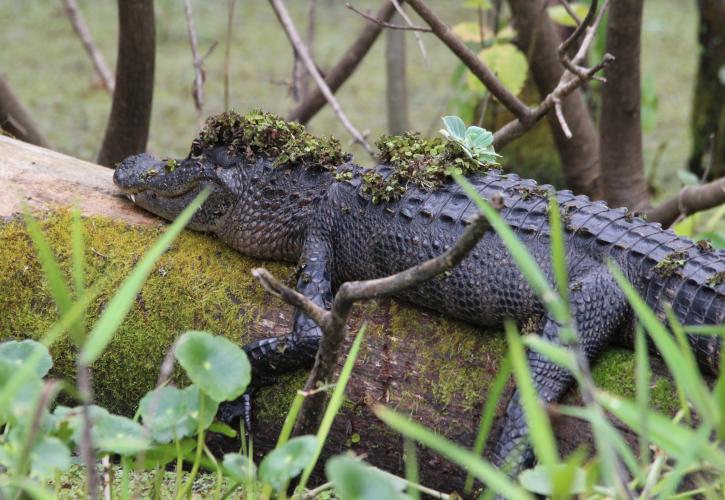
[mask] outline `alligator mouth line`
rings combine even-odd
[[[196,182],[189,185],[188,188],[180,192],[164,193],[160,192],[153,189],[131,190],[126,190],[122,188],[122,194],[134,203],[136,202],[136,195],[141,194],[145,194],[149,193],[154,198],[158,196],[163,198],[170,199],[177,198],[186,195],[194,189],[198,188],[199,184],[200,183]]]

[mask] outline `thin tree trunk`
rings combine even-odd
[[[576,192],[598,198],[601,194],[599,186],[599,152],[598,139],[594,123],[588,109],[581,90],[577,89],[561,102],[564,118],[574,136],[567,138],[553,111],[547,117],[559,155],[565,180],[570,188]],[[519,47],[528,57],[531,74],[540,94],[544,96],[550,93],[557,85],[564,71],[558,57],[558,50],[561,40],[546,12],[547,1],[543,0],[509,0],[516,28]]]
[[[336,92],[355,70],[372,46],[383,29],[378,23],[366,23],[365,27],[355,41],[347,50],[335,66],[326,74],[325,80],[332,93]],[[328,102],[318,87],[310,92],[309,96],[290,113],[287,120],[306,123]],[[374,16],[381,21],[388,21],[395,11],[395,7],[389,0],[385,0]]]
[[[649,204],[649,196],[644,172],[640,104],[640,37],[642,17],[643,0],[617,0],[612,3],[608,19],[606,51],[615,57],[615,62],[605,69],[606,82],[602,89],[602,105],[600,127],[600,155],[603,195],[611,207],[625,206],[637,210],[645,209]]]
[[[400,30],[388,29],[386,33],[386,68],[387,84],[386,88],[388,123],[388,132],[393,135],[398,135],[410,130],[409,122],[406,71],[406,54],[405,31]],[[396,13],[391,22],[397,24],[405,24],[401,15]]]
[[[704,174],[708,164],[712,166],[708,174],[708,180],[725,176],[725,79],[725,74],[721,75],[725,67],[725,0],[698,0],[700,16],[699,37],[701,48],[691,121],[691,127],[693,143],[689,164],[690,170],[700,176]],[[704,159],[710,147],[710,137],[714,134],[711,159]]]
[[[48,148],[50,147],[49,142],[35,124],[32,119],[28,110],[13,91],[5,77],[4,74],[0,73],[0,129],[4,130],[20,140]]]
[[[155,57],[155,21],[153,0],[118,0],[119,20],[119,45],[116,69],[116,86],[110,115],[97,163],[110,167],[130,155],[145,151],[149,133],[153,93]]]

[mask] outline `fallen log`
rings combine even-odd
[[[382,300],[356,306],[348,329],[353,333],[366,321],[368,333],[347,391],[347,399],[333,427],[323,458],[349,449],[367,456],[368,462],[396,473],[402,473],[402,439],[372,415],[371,405],[383,403],[465,446],[472,446],[489,384],[495,375],[506,346],[502,333],[485,331],[394,300]],[[58,316],[21,218],[15,217],[25,204],[37,213],[65,273],[70,267],[69,206],[78,205],[84,215],[86,283],[101,285],[102,292],[89,308],[88,325],[93,323],[123,278],[163,229],[166,223],[136,208],[118,193],[111,181],[112,170],[0,136],[0,311],[0,340],[41,336]],[[283,334],[291,329],[293,310],[265,292],[251,277],[250,270],[261,265],[293,284],[293,267],[244,257],[210,237],[188,231],[183,233],[159,262],[136,299],[136,304],[102,357],[92,366],[96,401],[112,411],[131,416],[143,394],[154,386],[162,360],[176,337],[190,328],[224,335],[241,345],[257,338]],[[272,448],[294,393],[305,384],[306,373],[285,376],[278,385],[262,390],[256,400],[256,431],[254,447],[258,459]],[[598,385],[629,397],[634,393],[634,361],[629,351],[611,350],[597,364],[594,375]],[[461,491],[466,472],[429,451],[419,450],[422,483],[445,492]],[[556,417],[555,428],[561,451],[565,454],[582,445],[593,447],[588,427],[578,420]],[[52,348],[55,364],[51,376],[74,381],[74,349],[66,338]],[[659,376],[653,380],[653,404],[663,411],[672,413],[678,402],[669,378]],[[237,449],[239,445],[217,435],[209,439],[215,449]],[[498,408],[497,422],[491,435],[495,437],[511,388],[511,382]],[[177,371],[176,382],[185,383]],[[664,372],[657,363],[654,371]]]

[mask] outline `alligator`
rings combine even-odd
[[[250,127],[273,139],[279,134],[266,125],[229,115],[209,122],[184,160],[157,160],[146,153],[130,157],[117,166],[113,181],[139,206],[171,221],[205,187],[212,193],[188,226],[211,233],[240,252],[255,257],[299,263],[296,289],[321,307],[329,308],[337,287],[344,282],[390,276],[450,249],[479,211],[460,186],[446,176],[439,177],[436,185],[412,182],[400,184],[400,162],[390,161],[371,168],[362,168],[343,155],[325,154],[323,159],[286,152],[294,141],[261,150],[260,141],[243,130]],[[491,168],[469,173],[468,180],[484,199],[502,199],[501,215],[518,236],[552,284],[554,280],[550,256],[549,197],[556,197],[564,221],[570,303],[581,346],[592,361],[612,342],[631,341],[634,328],[633,311],[609,270],[608,262],[614,262],[658,316],[665,319],[669,310],[685,325],[722,324],[725,316],[725,253],[702,242],[693,242],[631,213],[625,208],[611,209],[604,203]],[[456,269],[423,284],[399,293],[399,298],[484,327],[499,327],[507,319],[538,326],[539,335],[557,343],[560,329],[526,281],[497,233],[488,231]],[[252,362],[255,385],[271,383],[279,373],[312,366],[322,333],[313,321],[298,310],[290,335],[259,340],[243,347]],[[516,472],[532,465],[535,457],[527,439],[527,425],[515,392],[508,403],[502,431],[493,449],[494,462]],[[572,384],[572,374],[532,350],[527,354],[535,386],[542,401],[555,403]],[[689,335],[689,343],[704,372],[719,373],[721,337]],[[227,414],[226,418],[249,416],[248,395]]]

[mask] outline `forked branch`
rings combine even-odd
[[[598,1],[593,1],[589,12],[586,17],[570,37],[561,44],[559,52],[565,56],[568,49],[583,36],[582,44],[573,60],[566,59],[568,65],[557,86],[537,106],[529,107],[508,91],[502,83],[478,56],[470,49],[452,31],[430,8],[423,0],[407,0],[407,2],[430,27],[440,40],[448,46],[491,93],[495,97],[517,118],[505,125],[494,134],[494,146],[499,149],[522,135],[530,129],[562,100],[582,84],[591,79],[614,59],[609,55],[605,55],[602,61],[591,68],[579,67],[578,63],[583,59],[591,43],[593,34],[601,22],[603,12],[606,8],[606,3],[594,20]]]

